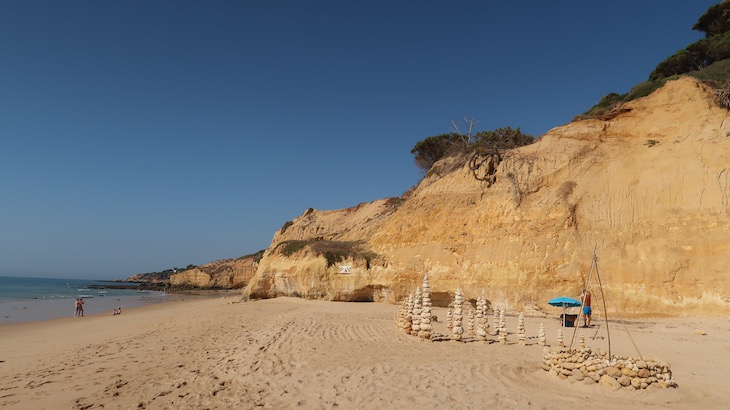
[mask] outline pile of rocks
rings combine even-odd
[[[454,310],[452,328],[453,336],[453,340],[458,341],[462,341],[462,335],[464,332],[462,325],[463,301],[463,294],[461,288],[458,288],[455,295],[454,304]]]
[[[410,334],[417,337],[420,330],[420,326],[422,309],[422,296],[421,287],[416,288],[414,302],[414,306],[411,317],[411,330]]]
[[[410,327],[410,314],[408,310],[408,303],[407,299],[404,299],[398,310],[396,315],[394,319],[395,324],[399,329],[403,329],[407,320],[409,329]]]
[[[418,336],[425,339],[430,340],[432,339],[432,316],[431,309],[432,305],[430,297],[430,286],[427,273],[424,277],[422,284],[422,297],[420,325]]]
[[[524,346],[526,345],[526,333],[524,325],[524,316],[522,312],[521,312],[518,318],[518,341],[519,345]]]
[[[476,318],[477,326],[477,335],[481,340],[486,341],[489,327],[487,315],[487,302],[485,292],[483,288],[481,295],[477,300],[477,320]]]
[[[677,387],[677,383],[673,380],[670,365],[666,362],[654,359],[641,360],[629,357],[613,356],[609,357],[605,351],[595,352],[589,348],[570,351],[566,348],[554,349],[544,348],[542,369],[557,377],[575,382],[582,382],[586,384],[599,384],[606,385],[616,390],[622,388],[633,390],[652,388],[660,388]]]
[[[499,315],[499,320],[497,330],[499,343],[503,345],[507,345],[507,332],[506,325],[504,317],[504,310],[500,308]]]

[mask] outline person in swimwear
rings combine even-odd
[[[75,301],[74,305],[75,307],[74,317],[77,317],[79,314],[79,298],[76,298]]]
[[[591,316],[592,312],[591,305],[591,292],[584,290],[583,292],[582,301],[584,306],[583,307],[584,327],[589,327],[591,322]]]

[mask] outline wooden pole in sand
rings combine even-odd
[[[607,287],[607,291],[606,291],[611,299],[613,305],[619,319],[619,320],[627,333],[631,342],[642,360],[644,360],[644,358],[629,331],[621,315],[615,302],[612,297],[612,296]],[[605,308],[605,300],[604,302],[604,310]],[[600,271],[597,272],[600,274]]]
[[[597,243],[595,244],[594,251],[592,261],[587,282],[586,281],[584,292],[587,292],[592,276],[594,270],[595,262],[596,264]],[[573,350],[572,349],[577,332],[577,327],[574,322],[574,332],[571,338],[571,342],[569,346],[569,350]],[[585,301],[585,297],[583,297],[581,301],[581,305],[578,317],[577,317],[576,321],[579,321],[580,316],[583,312]]]
[[[607,334],[609,359],[610,361],[611,355],[611,341],[609,327],[608,322],[608,318],[605,299],[603,290],[601,277],[596,256],[594,254],[594,260],[595,260],[597,276],[602,299],[603,303]]]

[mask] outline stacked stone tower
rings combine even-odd
[[[455,295],[454,306],[453,330],[453,339],[457,341],[461,341],[464,330],[462,326],[462,321],[463,294],[460,287],[458,288]]]
[[[538,338],[538,344],[541,346],[546,346],[546,337],[544,325],[545,324],[541,323],[540,326]]]
[[[526,335],[524,323],[524,317],[522,312],[521,312],[518,319],[518,341],[519,345],[524,346],[526,345]]]
[[[500,309],[499,313],[498,334],[498,339],[500,344],[505,345],[507,344],[507,333],[506,326],[504,318],[504,310]]]
[[[407,314],[407,300],[405,297],[400,305],[394,318],[394,322],[397,328],[402,329],[403,327],[403,323]]]
[[[488,309],[485,289],[482,289],[481,297],[482,301],[482,310],[483,320],[484,324],[485,334],[488,334],[489,328],[488,314],[487,307]]]
[[[419,337],[429,340],[431,340],[432,336],[431,313],[431,309],[430,286],[428,278],[428,274],[425,274],[422,284],[422,304],[420,324],[419,333],[418,332]]]
[[[482,340],[486,340],[487,335],[486,320],[484,313],[484,309],[486,302],[484,298],[484,294],[480,295],[477,300],[476,325],[476,333],[478,337]]]
[[[402,327],[406,334],[411,334],[412,318],[414,303],[414,296],[412,292],[407,299],[405,316],[402,323]]]
[[[451,308],[449,306],[447,313],[446,321],[447,323],[447,328],[448,330],[452,330],[453,326],[453,313]]]
[[[558,333],[557,344],[558,347],[564,347],[563,336],[563,334],[562,329],[558,329]]]
[[[475,318],[474,311],[470,302],[468,304],[468,311],[467,316],[468,320],[467,329],[467,335],[472,336],[476,335],[475,334],[474,328],[475,322]]]
[[[420,331],[420,326],[422,306],[422,296],[421,289],[422,288],[418,287],[415,292],[414,307],[412,317],[411,331],[411,335],[418,336],[418,332]]]

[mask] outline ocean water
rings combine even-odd
[[[130,289],[111,289],[106,286],[126,284],[89,280],[0,277],[0,325],[4,324],[51,319],[59,317],[73,317],[74,309],[74,302],[76,298],[84,298],[85,302],[84,309],[85,315],[100,314],[109,314],[116,308],[126,308],[140,306],[147,304],[164,302],[169,298],[168,294],[164,292],[137,290],[133,283]]]

